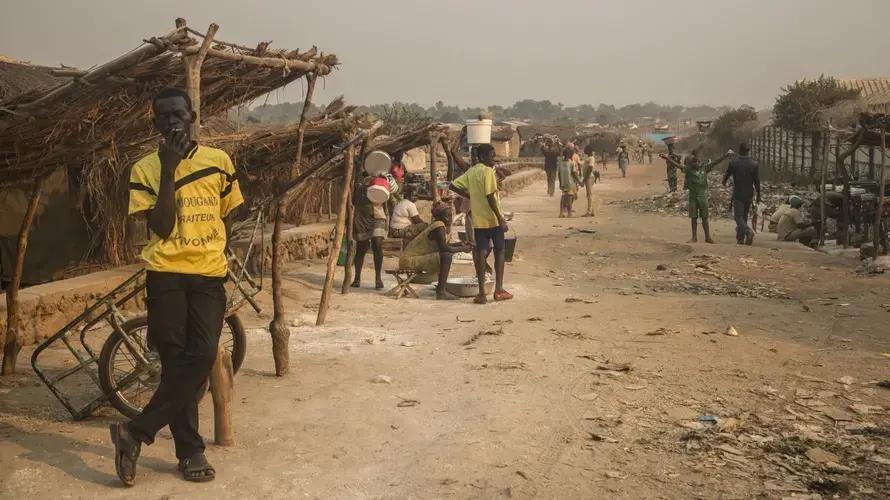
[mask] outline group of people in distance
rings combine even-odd
[[[713,243],[709,225],[709,187],[708,174],[722,162],[734,155],[732,149],[715,161],[700,161],[698,147],[682,160],[675,148],[676,137],[665,139],[669,153],[660,155],[667,163],[668,191],[676,192],[678,182],[677,171],[684,172],[684,190],[688,190],[689,215],[691,222],[692,236],[689,243],[698,242],[698,219],[701,219],[706,243]],[[726,185],[732,180],[732,207],[736,228],[736,240],[738,244],[752,245],[755,233],[748,223],[753,207],[761,204],[761,188],[758,162],[751,158],[749,145],[744,142],[739,145],[739,152],[729,163],[722,178],[722,185]],[[778,241],[797,242],[810,246],[817,238],[819,223],[805,219],[802,212],[803,200],[797,196],[793,196],[770,216],[770,232],[776,232]]]

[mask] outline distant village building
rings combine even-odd
[[[495,150],[497,156],[501,158],[518,158],[521,146],[521,139],[518,131],[510,126],[496,126],[492,128],[491,143]]]

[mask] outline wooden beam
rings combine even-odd
[[[319,307],[316,326],[322,326],[325,321],[331,296],[336,265],[341,247],[347,216],[347,204],[352,183],[355,163],[355,144],[350,144],[346,152],[345,171],[345,179],[342,190],[334,236],[327,265],[327,270]]]
[[[206,55],[212,57],[251,65],[275,68],[280,68],[307,73],[314,72],[324,76],[328,74],[333,70],[329,65],[314,61],[306,61],[299,59],[292,59],[260,57],[214,49],[210,49]],[[193,46],[185,49],[183,53],[187,55],[198,54],[199,48]]]
[[[196,52],[192,55],[185,55],[187,89],[192,103],[192,107],[195,114],[195,119],[192,125],[192,136],[195,141],[200,137],[201,117],[201,96],[200,87],[201,83],[200,78],[201,68],[204,60],[211,46],[213,39],[219,28],[218,24],[212,23],[209,27],[206,35],[200,47],[196,47]]]
[[[28,235],[38,207],[40,197],[47,174],[37,178],[33,183],[29,204],[25,213],[19,230],[17,248],[13,272],[12,281],[6,292],[7,310],[7,325],[3,351],[2,368],[0,368],[0,375],[11,375],[15,373],[17,357],[22,347],[19,331],[18,294],[20,288],[28,242]]]

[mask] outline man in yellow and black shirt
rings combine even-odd
[[[228,217],[243,201],[232,162],[224,151],[196,144],[189,131],[195,117],[188,94],[178,89],[165,89],[153,100],[154,125],[164,138],[157,152],[142,158],[133,166],[130,177],[129,214],[146,218],[152,237],[142,253],[147,271],[148,342],[158,351],[162,368],[161,381],[155,393],[140,415],[128,423],[111,425],[111,433],[116,452],[115,463],[118,476],[126,485],[134,485],[136,464],[142,443],[151,445],[157,432],[166,426],[170,426],[183,478],[190,481],[209,481],[216,474],[204,455],[204,444],[198,429],[198,403],[215,360],[226,307],[225,281],[227,272],[226,251],[230,227]]]

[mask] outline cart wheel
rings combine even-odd
[[[122,330],[126,332],[149,363],[149,367],[139,367],[143,373],[125,387],[114,390],[120,383],[137,369],[138,365],[136,357],[130,350],[120,333],[116,331],[111,334],[103,345],[99,361],[99,377],[103,392],[107,395],[112,406],[130,419],[139,415],[156,390],[161,376],[160,362],[156,351],[147,348],[147,316],[139,316],[122,324]],[[233,367],[236,373],[243,362],[246,352],[246,333],[240,319],[236,314],[226,318],[222,329],[220,341],[232,357]],[[209,384],[209,380],[202,385],[201,394],[206,394]]]

